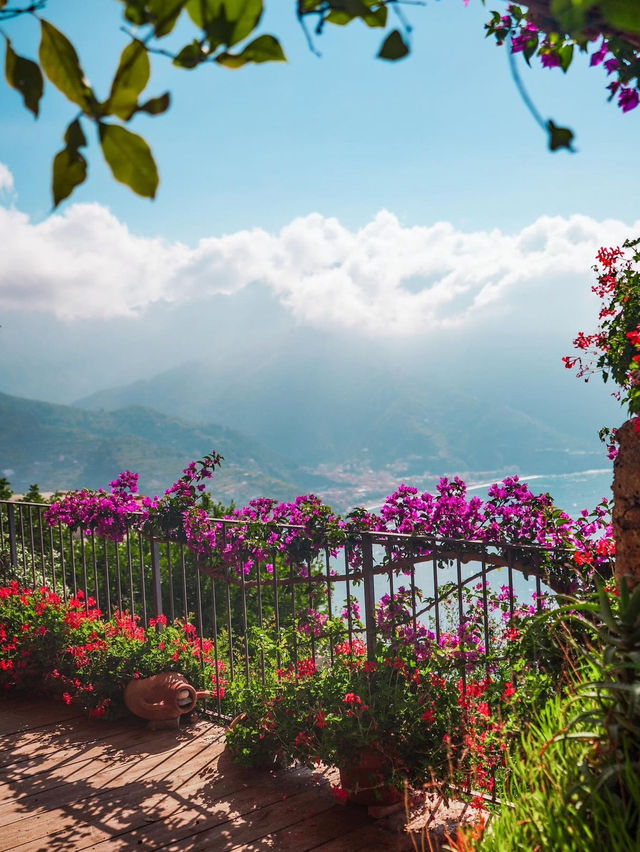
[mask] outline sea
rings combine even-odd
[[[606,468],[592,469],[569,473],[548,473],[528,475],[524,474],[519,475],[520,480],[527,483],[534,494],[549,493],[553,498],[555,505],[574,517],[586,508],[590,511],[605,498],[610,500],[612,496],[611,490],[613,474],[612,466]],[[469,490],[485,499],[488,487],[496,480],[475,482],[470,478],[467,483]]]

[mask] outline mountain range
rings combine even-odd
[[[36,481],[43,490],[106,486],[122,469],[140,472],[140,488],[147,493],[161,493],[190,461],[215,448],[226,460],[211,489],[216,500],[242,502],[263,495],[286,499],[311,490],[342,511],[356,505],[374,505],[403,481],[431,489],[441,475],[459,475],[490,480],[513,474],[561,474],[603,467],[603,450],[596,437],[598,428],[619,418],[619,410],[600,389],[596,400],[555,365],[555,355],[542,346],[533,361],[516,337],[488,340],[482,360],[474,362],[468,347],[456,347],[453,337],[444,344],[428,340],[420,348],[413,342],[375,343],[346,335],[311,335],[308,329],[276,327],[218,347],[216,356],[175,366],[144,379],[115,385],[63,405],[0,394],[0,470],[20,492]],[[539,367],[546,357],[548,373]]]
[[[216,474],[214,496],[225,503],[233,499],[243,502],[261,493],[274,493],[283,498],[291,498],[300,491],[322,488],[326,481],[323,477],[310,475],[248,437],[233,430],[214,424],[197,425],[139,406],[131,406],[111,412],[98,412],[0,394],[0,472],[10,479],[14,491],[23,493],[31,483],[37,483],[43,491],[106,487],[121,470],[130,469],[140,474],[140,491],[149,494],[163,492],[181,473],[186,464],[215,448],[227,458],[221,471]]]

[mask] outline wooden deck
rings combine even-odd
[[[236,767],[225,750],[223,729],[203,720],[179,730],[150,731],[134,720],[118,723],[91,721],[60,704],[0,701],[0,850],[39,852],[86,850],[160,849],[229,852],[240,850],[322,850],[326,852],[373,850],[381,852],[413,848],[401,819],[372,820],[362,806],[336,804],[330,790],[330,778],[306,771],[256,772]]]

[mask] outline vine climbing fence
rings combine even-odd
[[[49,586],[65,600],[81,593],[108,617],[121,610],[138,616],[144,625],[159,615],[187,620],[196,626],[201,637],[212,638],[232,677],[239,665],[248,673],[251,660],[251,630],[256,627],[272,633],[274,641],[289,633],[293,644],[292,653],[316,657],[316,637],[324,625],[339,617],[350,640],[361,638],[371,657],[381,633],[396,618],[404,621],[407,632],[429,631],[438,643],[445,632],[461,631],[473,606],[475,623],[480,625],[485,651],[491,651],[491,595],[497,591],[513,611],[520,600],[539,610],[549,589],[545,584],[548,563],[558,564],[571,556],[560,551],[529,545],[494,545],[481,541],[363,531],[353,535],[338,551],[325,547],[312,558],[297,562],[282,559],[275,542],[303,531],[293,525],[272,525],[273,550],[257,561],[238,551],[236,563],[228,562],[212,570],[201,564],[196,554],[184,545],[151,539],[130,528],[120,543],[45,523],[45,504],[0,501],[0,548],[3,581],[14,579],[29,587]],[[236,521],[219,519],[223,537]],[[387,615],[384,629],[380,616],[381,608]]]

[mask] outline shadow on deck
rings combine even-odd
[[[133,719],[118,723],[93,722],[65,707],[48,702],[11,701],[0,702],[0,850],[23,852],[71,852],[75,850],[214,850],[218,852],[275,850],[339,852],[343,850],[401,850],[413,848],[402,818],[395,816],[375,822],[360,805],[337,805],[330,791],[333,776],[301,770],[258,772],[234,766],[225,747],[223,728],[201,720],[177,730],[151,731]],[[465,815],[460,807],[448,814],[438,814],[438,823],[447,822],[450,830]]]

